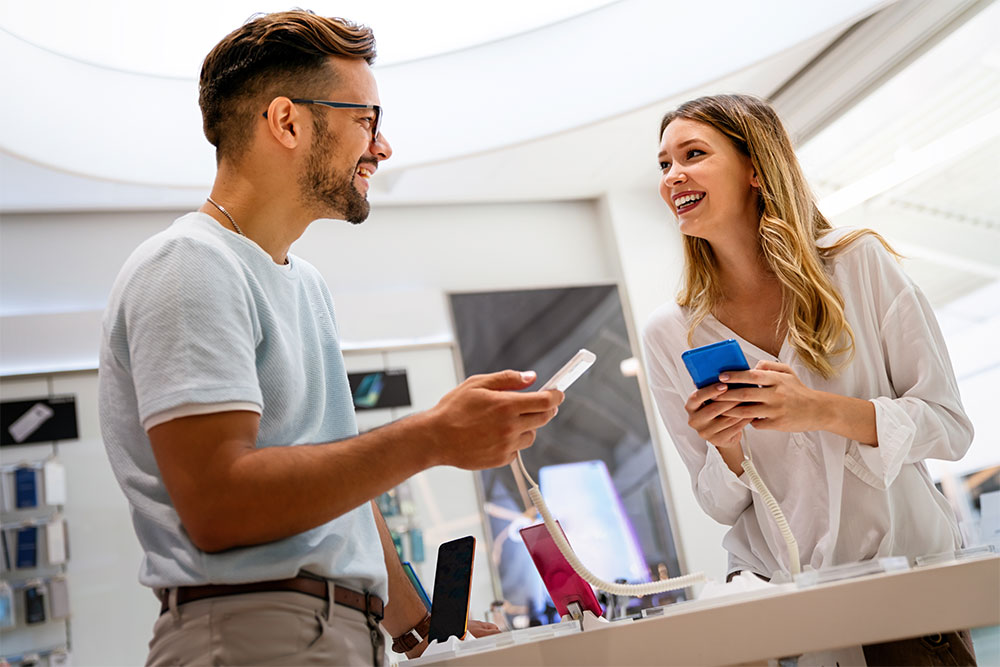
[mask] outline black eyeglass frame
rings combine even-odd
[[[372,129],[372,141],[376,142],[379,136],[382,119],[382,107],[379,105],[368,105],[356,103],[351,103],[319,100],[295,98],[289,100],[293,103],[298,104],[310,104],[342,109],[369,109],[375,111],[375,117]],[[263,117],[268,118],[266,109],[263,113]]]

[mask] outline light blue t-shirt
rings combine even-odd
[[[255,242],[224,228],[208,215],[193,212],[178,219],[166,230],[147,240],[133,252],[118,276],[105,313],[99,371],[99,403],[102,433],[111,464],[130,504],[134,527],[145,554],[139,577],[141,584],[156,587],[258,581],[293,577],[301,568],[387,600],[387,578],[379,535],[368,502],[323,525],[279,541],[212,554],[199,551],[189,539],[164,487],[143,423],[150,417],[188,404],[255,403],[261,410],[257,447],[328,443],[358,434],[330,293],[315,267],[289,254],[290,266],[278,266]]]

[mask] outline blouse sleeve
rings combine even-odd
[[[699,504],[706,513],[721,524],[732,525],[751,503],[751,493],[747,485],[730,470],[716,447],[701,438],[687,423],[688,417],[684,407],[688,394],[695,389],[693,384],[688,388],[681,382],[675,365],[670,362],[672,355],[679,357],[683,349],[672,350],[654,317],[644,330],[644,343],[650,387],[660,415],[691,477],[693,491]]]
[[[877,447],[860,447],[860,454],[865,465],[887,486],[896,478],[903,464],[930,458],[958,460],[965,454],[972,442],[973,427],[962,406],[958,386],[945,342],[930,304],[923,294],[910,280],[895,261],[872,239],[866,249],[871,284],[876,286],[876,306],[881,302],[880,341],[885,367],[894,395],[871,398],[876,411]]]

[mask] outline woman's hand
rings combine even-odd
[[[690,394],[684,406],[689,416],[688,423],[698,434],[703,439],[709,442],[721,450],[733,450],[739,448],[743,428],[752,421],[752,417],[740,417],[724,414],[733,409],[736,405],[728,395],[732,392],[726,384],[718,383],[696,390]]]
[[[752,371],[733,371],[720,374],[720,382],[743,383],[759,386],[744,388],[731,388],[726,393],[727,408],[722,412],[723,416],[733,419],[750,419],[753,428],[791,432],[800,432],[820,429],[821,393],[804,385],[791,368],[783,363],[761,360]]]
[[[500,632],[499,628],[493,623],[470,619],[469,618],[467,627],[468,631],[476,638],[497,634]]]

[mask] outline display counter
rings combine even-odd
[[[990,556],[800,587],[790,584],[725,598],[684,602],[665,607],[659,616],[608,623],[581,631],[567,627],[545,638],[515,637],[520,632],[545,633],[540,627],[516,632],[498,641],[509,645],[477,651],[476,640],[459,649],[399,664],[464,666],[501,665],[533,666],[554,665],[730,665],[765,662],[770,659],[955,630],[1000,624],[1000,555]]]

